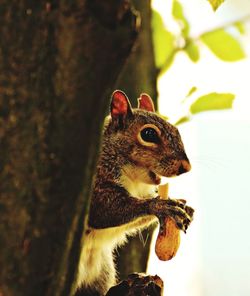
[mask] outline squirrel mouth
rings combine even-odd
[[[161,177],[154,172],[153,171],[149,171],[149,176],[153,183],[153,184],[158,185],[161,183]]]

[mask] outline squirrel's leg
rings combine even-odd
[[[110,287],[116,284],[116,273],[113,260],[109,260],[109,258],[105,258],[105,256],[103,256],[101,261],[97,263],[103,266],[102,267],[101,271],[98,275],[98,278],[93,282],[92,282],[87,286],[79,286],[75,293],[74,296],[101,296],[106,295],[106,294]]]
[[[80,296],[85,295],[90,296],[101,295],[105,295],[110,287],[116,284],[116,274],[115,265],[113,261],[113,246],[111,241],[110,243],[110,235],[109,233],[110,229],[96,230],[90,230],[90,228],[86,234],[83,246],[81,253],[80,260],[76,282],[77,287],[77,291],[75,292],[75,296]]]

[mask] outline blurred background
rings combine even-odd
[[[165,294],[171,296],[207,296],[236,295],[243,296],[250,295],[250,238],[249,234],[250,200],[250,178],[249,174],[250,162],[250,57],[250,0],[229,0],[224,3],[214,12],[207,1],[193,0],[186,1],[154,0],[152,4],[155,11],[154,21],[161,27],[161,33],[154,28],[155,39],[160,37],[156,34],[164,34],[173,44],[165,51],[166,57],[162,52],[166,45],[162,42],[155,43],[156,61],[163,69],[158,77],[159,111],[170,118],[173,123],[180,121],[179,127],[187,152],[192,164],[192,172],[172,180],[170,184],[170,197],[183,198],[196,209],[195,218],[186,234],[182,235],[181,245],[176,257],[168,262],[160,262],[154,253],[154,239],[151,248],[151,254],[147,271],[152,274],[157,273],[165,280]],[[212,96],[217,98],[217,103],[212,101]],[[204,107],[200,108],[199,99]]]

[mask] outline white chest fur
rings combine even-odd
[[[152,184],[150,184],[150,180],[149,176],[148,171],[143,168],[140,168],[129,165],[127,165],[123,167],[121,176],[119,180],[119,182],[123,188],[124,188],[129,192],[131,196],[136,198],[143,199],[153,198],[157,196],[157,189],[156,185]]]

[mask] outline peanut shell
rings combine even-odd
[[[171,260],[176,254],[180,245],[180,231],[176,226],[175,221],[171,218],[167,217],[165,220],[165,226],[163,234],[159,232],[156,242],[155,246],[155,250],[156,254],[160,260],[164,261]],[[159,185],[159,196],[163,199],[167,199],[168,197],[168,184],[163,184],[165,185]]]

